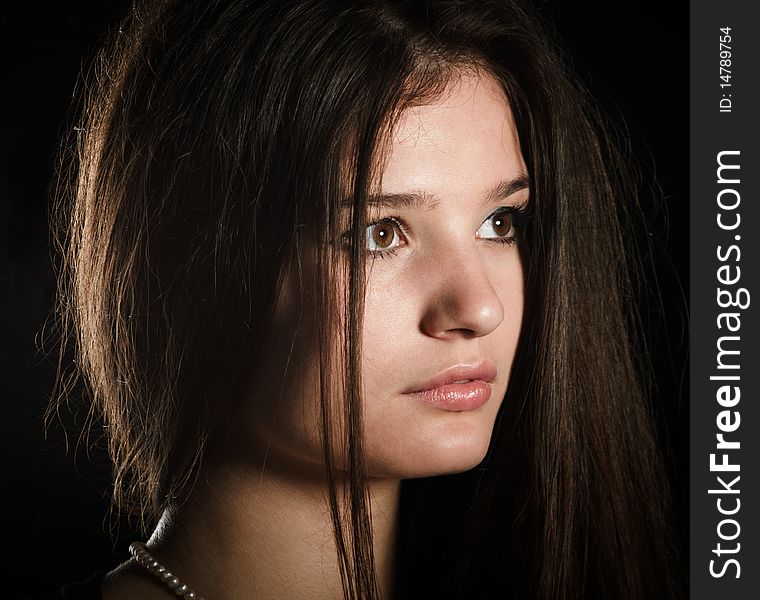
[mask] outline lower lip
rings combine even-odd
[[[414,392],[408,394],[427,404],[439,409],[453,412],[474,410],[485,404],[489,400],[491,393],[491,386],[483,380],[473,380],[465,383],[454,383],[431,389]]]

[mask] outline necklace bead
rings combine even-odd
[[[196,594],[187,584],[181,583],[177,577],[151,555],[144,544],[140,542],[135,542],[130,545],[129,549],[130,553],[138,563],[164,583],[175,594],[187,600],[204,600],[204,598]]]

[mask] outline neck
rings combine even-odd
[[[273,470],[264,470],[254,475],[244,466],[223,465],[210,468],[199,479],[191,497],[181,508],[166,512],[150,540],[157,558],[205,598],[332,599],[343,596],[338,558],[328,503],[327,487],[324,481],[313,477]],[[393,561],[400,486],[400,481],[375,479],[370,482],[371,523],[373,530],[375,565],[382,598],[391,598],[394,566]],[[339,493],[339,506],[343,505]]]

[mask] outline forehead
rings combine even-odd
[[[494,77],[486,73],[472,74],[468,72],[453,78],[439,97],[425,105],[409,107],[401,114],[391,134],[386,164],[382,174],[382,189],[384,193],[394,193],[417,189],[438,193],[457,191],[451,188],[481,188],[500,178],[515,176],[525,171],[513,118],[506,95]]]

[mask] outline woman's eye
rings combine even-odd
[[[513,216],[510,208],[502,208],[491,214],[483,223],[477,231],[477,237],[484,239],[491,239],[501,241],[510,242],[516,240],[516,229],[513,223]]]
[[[366,239],[367,249],[372,252],[376,252],[380,253],[393,251],[401,243],[401,239],[400,225],[390,218],[386,218],[368,226],[366,230]]]

